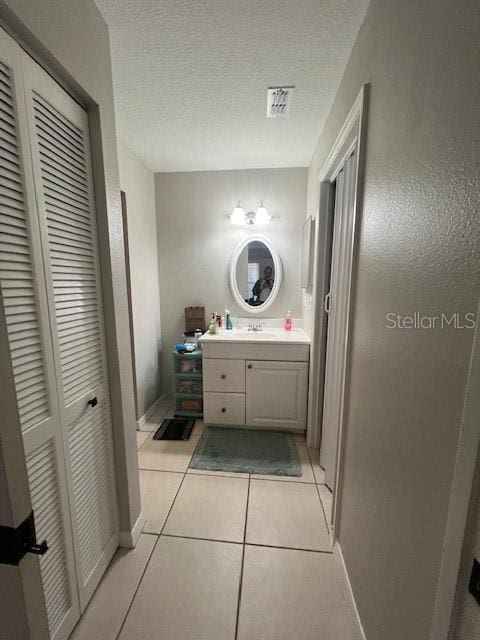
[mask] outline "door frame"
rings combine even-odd
[[[345,408],[350,382],[351,343],[354,309],[354,301],[360,213],[363,200],[365,167],[365,155],[369,91],[369,84],[363,84],[318,174],[320,185],[320,197],[318,218],[319,222],[316,226],[315,251],[314,298],[313,302],[314,322],[311,359],[312,363],[312,383],[310,387],[313,396],[310,418],[310,431],[309,444],[321,445],[321,425],[323,414],[327,321],[324,305],[324,300],[329,289],[330,237],[333,231],[332,184],[347,158],[355,151],[356,155],[356,170],[351,227],[348,239],[348,249],[350,253],[351,265],[347,289],[347,310],[346,355],[342,379],[341,419],[338,438],[336,476],[332,514],[333,538],[337,539],[340,522],[339,504],[341,503],[346,414]]]

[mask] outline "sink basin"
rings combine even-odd
[[[234,336],[241,339],[243,338],[246,339],[275,339],[279,337],[278,332],[277,334],[266,331],[257,331],[259,332],[251,331],[240,331],[234,331]]]

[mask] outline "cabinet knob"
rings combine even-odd
[[[253,364],[252,366],[252,364],[248,364],[248,369],[252,369]]]
[[[221,374],[221,379],[226,379],[226,374]]]
[[[226,408],[224,406],[221,410],[222,413],[225,413],[226,412]]]

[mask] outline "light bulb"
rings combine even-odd
[[[245,212],[243,208],[241,207],[240,202],[238,202],[231,215],[230,220],[232,224],[236,225],[240,225],[245,223]]]
[[[260,207],[257,209],[256,214],[256,218],[255,223],[258,225],[263,225],[268,224],[271,218],[271,217],[267,209],[263,204],[262,200]]]

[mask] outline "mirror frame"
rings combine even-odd
[[[258,314],[262,313],[270,307],[276,299],[282,282],[282,265],[280,257],[278,253],[270,241],[265,237],[261,235],[251,235],[243,239],[236,247],[232,255],[230,262],[229,278],[232,295],[235,301],[241,309],[252,314]],[[267,247],[272,256],[275,274],[274,285],[271,294],[263,304],[258,306],[251,306],[246,303],[240,293],[236,279],[236,273],[237,263],[241,253],[250,242],[261,242]]]

